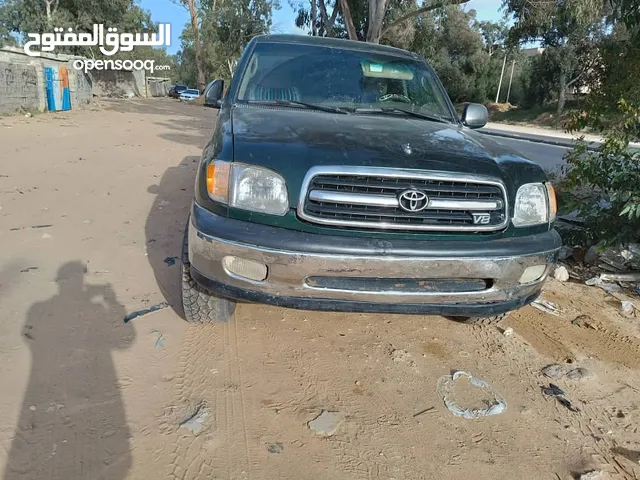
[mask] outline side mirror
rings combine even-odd
[[[220,108],[224,89],[224,80],[219,79],[213,81],[209,84],[205,90],[204,95],[204,106],[212,108]]]
[[[463,124],[468,127],[474,129],[480,128],[486,125],[488,121],[488,112],[485,106],[480,104],[470,103],[465,106],[461,119]]]

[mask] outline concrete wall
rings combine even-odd
[[[171,79],[162,77],[147,77],[147,95],[150,97],[164,97],[168,95],[168,92],[171,87]]]
[[[93,70],[91,73],[93,81],[93,94],[100,97],[115,97],[119,98],[138,97],[147,97],[145,72],[143,70],[139,71],[109,70]]]
[[[90,76],[73,68],[73,61],[82,58],[66,55],[44,54],[40,57],[28,57],[21,48],[3,47],[0,51],[0,113],[14,113],[22,108],[43,111],[47,110],[46,94],[45,67],[53,67],[66,66],[69,74],[69,86],[72,109],[84,107],[92,102],[92,81]]]
[[[0,113],[13,112],[22,108],[29,109],[40,109],[40,102],[38,88],[36,67],[28,64],[15,64],[4,61],[0,61]]]

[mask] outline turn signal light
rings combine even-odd
[[[206,171],[206,181],[207,191],[211,199],[219,202],[228,203],[229,186],[230,162],[216,161],[209,164]]]
[[[557,199],[555,190],[551,183],[546,183],[546,188],[548,193],[549,215],[549,222],[553,222],[556,218],[557,212]]]

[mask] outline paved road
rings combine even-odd
[[[499,143],[514,149],[527,158],[537,163],[547,171],[558,171],[564,163],[563,157],[569,149],[565,147],[551,145],[523,140],[519,140],[494,136],[492,138]]]

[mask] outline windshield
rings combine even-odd
[[[454,120],[446,99],[431,69],[422,62],[393,55],[359,51],[340,48],[279,43],[258,43],[249,59],[238,89],[236,100],[250,102],[290,101],[325,105],[369,113],[394,109],[398,112],[405,110],[440,117],[450,121]]]

